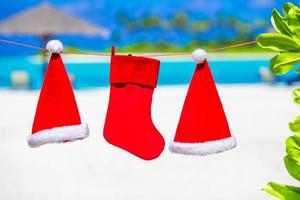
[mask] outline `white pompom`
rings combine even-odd
[[[48,42],[46,46],[46,49],[51,53],[59,53],[63,51],[63,46],[61,42],[62,41],[56,40],[52,40]]]
[[[207,58],[207,52],[204,50],[199,48],[199,49],[194,50],[192,54],[192,57],[197,64],[200,64],[204,62]]]

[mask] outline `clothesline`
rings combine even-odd
[[[256,41],[247,41],[249,42],[245,42],[227,46],[212,49],[208,49],[207,52],[215,52],[224,50],[229,49],[237,48],[243,46],[250,45],[256,43]],[[2,39],[0,39],[0,42],[24,47],[38,50],[46,52],[49,51],[45,48],[44,48],[36,46],[18,42]],[[111,54],[109,53],[102,53],[84,52],[74,52],[64,51],[61,53],[66,54],[87,55],[98,56],[111,56]],[[192,53],[165,53],[161,54],[147,54],[148,57],[153,57],[172,56],[178,56],[189,55]]]

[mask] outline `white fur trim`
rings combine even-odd
[[[62,143],[68,141],[72,141],[80,139],[83,139],[89,136],[89,129],[87,123],[82,123],[84,124],[76,125],[59,127],[43,130],[30,135],[27,139],[28,145],[31,147],[36,147],[49,143]]]
[[[47,43],[46,48],[50,53],[61,53],[63,50],[63,46],[61,41],[57,40],[51,40]]]
[[[236,139],[233,135],[232,137],[214,141],[210,141],[201,143],[189,143],[173,142],[175,141],[170,142],[169,149],[172,153],[176,153],[190,155],[201,155],[203,156],[216,153],[222,152],[236,147]]]
[[[207,52],[204,50],[199,48],[199,49],[194,50],[192,53],[192,57],[197,64],[200,64],[204,62],[207,58]]]

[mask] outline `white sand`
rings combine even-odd
[[[83,121],[89,122],[91,135],[88,139],[68,144],[57,144],[47,145],[34,150],[27,147],[26,138],[30,133],[38,95],[38,91],[31,92],[21,91],[0,91],[0,128],[1,132],[0,145],[0,200],[49,200],[68,199],[75,200],[80,199],[125,200],[165,200],[169,199],[208,200],[264,200],[273,199],[260,190],[269,181],[274,181],[290,184],[298,184],[287,173],[283,164],[284,146],[284,140],[290,133],[287,126],[288,121],[293,120],[299,112],[289,96],[292,88],[284,87],[275,87],[259,85],[249,86],[218,86],[233,134],[238,137],[238,147],[234,150],[219,154],[206,157],[188,156],[171,154],[167,147],[158,159],[148,162],[139,159],[106,143],[102,136],[102,131],[108,100],[108,88],[85,91],[77,91],[76,96]],[[160,87],[155,91],[153,106],[153,120],[157,127],[168,141],[173,138],[182,105],[187,90],[187,86],[175,87]]]

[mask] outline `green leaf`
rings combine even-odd
[[[288,2],[283,5],[283,10],[284,16],[287,16],[289,12],[291,9],[292,8],[296,6],[290,2]]]
[[[292,95],[294,103],[298,104],[299,106],[300,104],[300,88],[297,88],[292,91]],[[299,115],[297,118],[300,117]]]
[[[284,21],[289,27],[291,31],[296,32],[300,30],[300,9],[296,6],[291,6],[288,10],[288,12],[283,19]]]
[[[262,189],[265,191],[275,197],[276,197],[281,200],[295,200],[300,199],[300,188],[292,186],[285,185],[279,184],[273,182],[269,182],[271,183],[268,183],[269,188]]]
[[[286,150],[287,154],[284,159],[285,165],[290,175],[299,181],[300,181],[300,137],[295,135],[296,136],[291,136],[287,138],[286,143]]]
[[[285,197],[283,195],[276,191],[272,189],[268,188],[266,188],[262,189],[262,190],[275,197],[281,200],[285,200]]]
[[[300,44],[300,9],[296,6],[291,3],[285,3],[283,7],[284,17],[282,18],[284,23],[287,25],[288,25],[289,30],[293,33],[292,34],[291,36],[295,39],[298,44]]]
[[[300,164],[299,160],[296,160],[292,158],[288,155],[284,158],[285,165],[290,175],[296,179],[296,180],[300,181]]]
[[[287,185],[280,184],[272,182],[271,181],[268,185],[274,189],[278,190],[278,191],[284,188],[289,189],[287,190],[292,191],[298,194],[300,194],[300,188],[298,187]]]
[[[287,138],[286,143],[286,151],[287,155],[291,157],[293,159],[299,162],[300,162],[300,137],[295,135],[296,136],[291,136]]]
[[[270,68],[272,72],[278,75],[280,75],[284,74],[288,72],[300,62],[300,53],[280,53],[271,59],[270,64]]]
[[[296,43],[294,39],[285,35],[277,33],[267,33],[263,34],[260,34],[257,38],[256,40],[258,45],[262,47],[263,48],[267,48],[276,51],[299,51],[300,53],[300,46]]]
[[[296,133],[300,133],[300,116],[298,116],[294,121],[289,123],[289,127],[291,131]]]
[[[290,30],[293,31],[299,32],[300,28],[299,25],[300,27],[300,13],[294,13],[296,14],[288,15],[287,18],[286,16],[284,20],[287,24]]]
[[[298,187],[287,185],[280,184],[273,182],[269,182],[267,185],[273,189],[277,190],[278,191],[286,191],[287,188],[288,191],[292,191],[298,194],[300,194],[300,188]]]
[[[286,23],[283,19],[283,18],[276,9],[273,9],[272,13],[271,22],[276,31],[285,35],[292,36],[292,32],[289,28]]]
[[[300,13],[300,8],[299,7],[294,5],[291,3],[288,5],[291,7],[288,8],[288,12],[286,16],[285,17],[296,15]]]
[[[300,43],[300,32],[296,31],[293,31],[292,36],[292,37],[297,44],[299,45]]]

